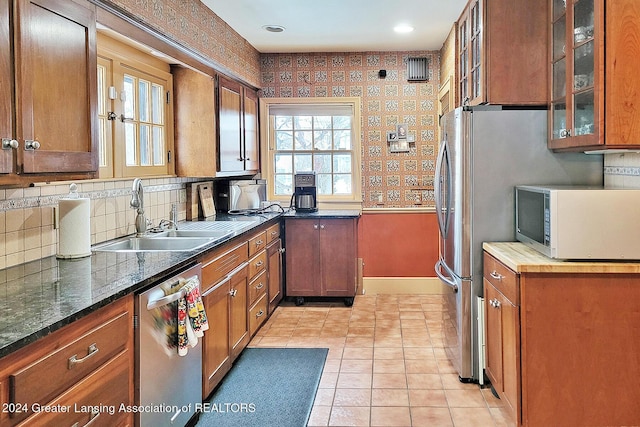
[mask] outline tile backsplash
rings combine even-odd
[[[604,159],[604,177],[605,187],[610,188],[632,188],[636,189],[640,188],[640,153],[630,152],[625,153],[619,153],[605,154]]]
[[[0,246],[4,248],[4,252],[0,252],[0,269],[57,254],[58,231],[55,227],[54,212],[58,205],[59,199],[69,193],[69,182],[65,183],[37,184],[33,187],[14,189],[0,189]],[[91,245],[130,234],[135,232],[135,210],[130,207],[132,179],[102,181],[94,180],[76,182],[80,196],[91,198]],[[171,205],[175,203],[178,207],[178,220],[184,220],[186,216],[186,185],[193,180],[182,178],[159,178],[157,179],[143,179],[145,215],[156,225],[163,219],[168,219]]]

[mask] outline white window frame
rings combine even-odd
[[[275,195],[274,174],[274,161],[276,153],[274,135],[274,120],[270,113],[271,106],[294,105],[320,105],[328,107],[332,105],[343,107],[350,106],[353,112],[352,123],[352,137],[351,142],[352,166],[351,177],[352,193],[348,195],[318,195],[318,202],[319,208],[354,209],[362,210],[361,159],[361,102],[359,97],[327,98],[260,98],[260,118],[262,178],[267,180],[267,196],[269,201],[278,202],[284,207],[288,207],[292,196]]]

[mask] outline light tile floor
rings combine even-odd
[[[451,426],[459,427],[474,426],[513,426],[504,411],[500,400],[494,397],[489,388],[482,389],[476,384],[464,384],[459,382],[457,373],[445,355],[443,343],[443,325],[448,319],[442,295],[365,295],[357,296],[352,307],[345,307],[340,299],[335,302],[308,302],[301,306],[285,303],[279,306],[271,317],[249,344],[254,347],[325,347],[329,350],[308,426],[426,426],[430,427]]]

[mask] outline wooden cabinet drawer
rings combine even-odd
[[[266,270],[264,270],[250,282],[249,289],[249,305],[253,304],[262,294],[266,293],[267,285],[267,277]]]
[[[266,247],[267,239],[267,235],[265,230],[249,240],[249,257],[254,255]]]
[[[518,279],[516,273],[511,270],[499,261],[490,255],[486,253],[484,255],[484,264],[483,268],[484,272],[484,277],[512,303],[519,306],[519,292]]]
[[[245,242],[229,250],[217,252],[210,256],[202,260],[202,292],[204,292],[217,283],[222,278],[248,259],[247,243]]]
[[[127,332],[132,328],[131,313],[124,312],[99,325],[70,343],[63,346],[10,375],[10,389],[11,401],[15,403],[43,403],[47,402],[60,393],[69,388],[113,357],[127,348],[129,336]]]
[[[259,328],[266,319],[267,315],[267,307],[268,299],[266,295],[267,294],[263,294],[256,304],[250,309],[249,314],[249,328],[250,336],[253,336],[254,334]]]
[[[64,426],[108,426],[133,425],[133,413],[119,410],[121,405],[129,406],[133,404],[130,395],[129,380],[132,375],[130,367],[130,351],[125,351],[116,356],[90,375],[43,408],[61,408],[65,412],[50,412],[43,410],[24,421],[29,427]],[[41,381],[42,385],[49,381]]]
[[[254,278],[256,275],[265,270],[267,261],[267,256],[266,251],[262,251],[257,255],[249,261],[249,279]]]
[[[280,224],[275,224],[266,229],[266,234],[267,244],[280,237]]]

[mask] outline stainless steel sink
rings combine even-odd
[[[118,252],[160,251],[192,251],[213,242],[215,239],[211,237],[170,237],[157,236],[153,237],[132,237],[121,240],[115,242],[97,246],[93,248],[94,251],[101,252],[105,251]]]

